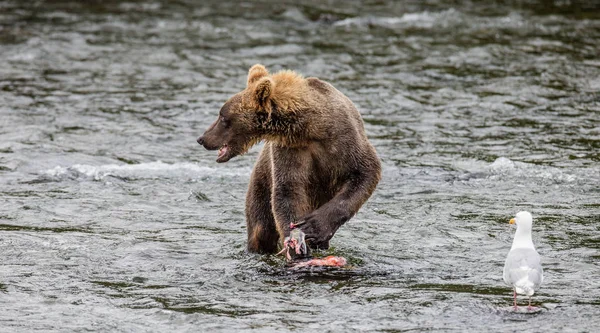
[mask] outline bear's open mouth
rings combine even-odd
[[[229,146],[225,144],[221,147],[220,147],[218,151],[218,155],[217,162],[223,162],[227,161],[227,156],[229,152]]]

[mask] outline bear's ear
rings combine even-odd
[[[256,104],[260,107],[264,109],[264,108],[268,108],[268,102],[270,97],[273,91],[274,85],[274,81],[268,77],[264,77],[258,81],[255,88],[253,92],[253,96]]]
[[[267,70],[263,65],[259,64],[254,64],[250,69],[248,74],[247,85],[248,86],[252,85],[254,83],[263,77],[267,76],[269,74]]]

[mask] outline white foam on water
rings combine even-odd
[[[489,169],[495,171],[509,170],[513,170],[517,167],[516,166],[515,162],[507,158],[503,157],[499,157],[491,164],[487,167]]]
[[[334,26],[346,27],[351,26],[359,26],[372,25],[393,28],[414,28],[429,29],[434,27],[451,25],[460,22],[460,13],[453,9],[449,9],[441,12],[429,12],[407,13],[399,17],[357,17],[344,19],[334,23]]]
[[[600,168],[593,169],[565,168],[514,161],[505,157],[500,157],[490,164],[480,160],[468,160],[458,161],[453,164],[453,167],[463,172],[457,179],[464,181],[471,181],[485,179],[495,181],[508,181],[520,183],[525,183],[528,181],[549,185],[563,184],[577,186],[582,186],[594,184],[600,182]]]
[[[489,178],[501,178],[512,177],[521,178],[538,179],[555,183],[573,183],[586,180],[586,175],[583,174],[578,169],[566,169],[549,166],[532,164],[523,162],[515,161],[505,157],[499,157],[492,163],[485,167],[483,171],[489,174]]]
[[[251,171],[250,167],[218,168],[203,166],[192,163],[178,163],[170,164],[159,161],[146,163],[117,165],[119,164],[111,164],[95,166],[93,165],[77,164],[70,166],[57,166],[51,169],[45,171],[41,174],[53,180],[78,179],[92,179],[96,181],[100,181],[107,177],[113,177],[131,179],[181,178],[182,177],[190,178],[205,177],[228,177],[249,176]]]

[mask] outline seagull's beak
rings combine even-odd
[[[510,219],[509,224],[515,224],[515,219],[513,218],[514,219]]]

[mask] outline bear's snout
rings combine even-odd
[[[216,150],[220,148],[221,144],[212,139],[209,135],[208,139],[205,134],[196,139],[198,140],[196,141],[206,149],[209,150]]]
[[[210,140],[207,142],[204,135],[201,135],[197,140],[198,143],[208,150],[214,150],[219,148],[220,147],[213,145],[215,144],[210,144]]]
[[[215,145],[210,143],[210,140],[207,142],[204,135],[201,135],[197,140],[198,143],[208,150],[215,150],[219,148],[220,147],[216,146]]]

